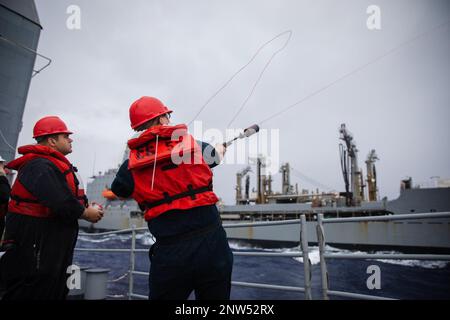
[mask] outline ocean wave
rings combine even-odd
[[[243,251],[247,250],[265,252],[291,253],[295,253],[301,251],[300,246],[281,248],[264,248],[257,245],[253,245],[243,244],[242,242],[230,241],[229,242],[230,247],[232,250]],[[309,252],[308,257],[312,265],[320,264],[320,260],[319,247],[309,247]],[[303,264],[303,257],[293,257],[293,259]]]
[[[416,260],[412,259],[408,260],[390,259],[369,259],[367,260],[382,262],[382,263],[412,267],[418,267],[428,269],[441,269],[446,268],[449,263],[447,261],[429,260]],[[369,252],[359,251],[353,251],[341,249],[333,248],[336,252],[348,254],[366,254]],[[402,254],[402,252],[396,251],[377,251],[369,253],[373,254]]]
[[[418,260],[394,260],[378,259],[374,261],[377,261],[389,264],[399,265],[413,267],[419,267],[429,269],[442,269],[447,267],[448,263],[448,262],[444,261],[440,261]]]
[[[149,232],[146,232],[138,235],[136,235],[136,239],[140,241],[140,244],[146,246],[150,246],[154,244],[155,243],[155,239],[153,235]]]
[[[448,266],[449,262],[445,261],[413,260],[373,259],[369,260],[390,264],[411,267],[416,267],[428,269],[442,269]],[[295,247],[279,248],[263,248],[253,245],[248,245],[238,242],[230,241],[230,247],[234,250],[247,250],[267,252],[273,252],[288,253],[297,252],[301,249],[299,246]],[[309,251],[308,255],[311,265],[318,265],[320,262],[320,251],[318,246],[309,246]],[[361,251],[353,251],[346,249],[342,249],[326,245],[325,248],[328,253],[355,254],[366,254],[369,252]],[[378,251],[369,253],[373,254],[400,254],[403,252],[393,251]],[[293,257],[293,259],[303,264],[303,257]]]
[[[98,235],[94,234],[90,235],[84,234],[78,236],[78,240],[81,241],[93,243],[101,243],[109,241],[119,241],[123,243],[130,241],[132,237],[131,233],[126,234],[118,234]],[[138,232],[136,235],[136,240],[140,240],[142,245],[150,245],[154,243],[152,235],[147,231],[143,232]]]

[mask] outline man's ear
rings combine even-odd
[[[48,145],[51,146],[55,146],[55,145],[57,141],[57,137],[49,137],[47,140]]]

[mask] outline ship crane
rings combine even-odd
[[[245,198],[242,197],[242,178],[246,176],[250,171],[251,173],[251,168],[252,167],[248,166],[236,174],[236,204],[241,204],[242,201],[248,201],[249,197],[247,188],[247,184],[246,182],[246,187]],[[249,178],[248,175],[247,178]]]
[[[340,146],[341,164],[344,180],[346,192],[346,199],[347,205],[359,205],[364,199],[364,189],[362,171],[359,169],[357,156],[358,150],[352,134],[347,130],[345,124],[342,124],[339,130],[340,134],[340,139],[345,142],[345,148],[341,143]],[[349,162],[350,164],[350,173],[349,170]],[[350,183],[349,180],[349,175],[350,177]]]
[[[290,167],[289,163],[285,163],[280,167],[280,171],[279,171],[282,175],[282,194],[294,194],[293,189],[293,188],[290,183]]]
[[[265,169],[267,165],[266,163],[266,159],[263,155],[259,155],[255,158],[253,157],[249,157],[249,163],[256,163],[256,176],[257,180],[256,185],[256,199],[249,199],[249,201],[255,201],[256,204],[262,204],[267,203],[268,200],[267,196],[272,195],[272,178],[270,173],[266,175]]]
[[[377,201],[378,199],[377,177],[376,172],[375,162],[379,159],[374,149],[372,149],[369,153],[366,160],[367,174],[368,197],[369,202],[370,201]]]

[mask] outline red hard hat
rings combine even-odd
[[[144,96],[134,102],[129,109],[129,113],[131,125],[132,128],[135,129],[146,122],[164,114],[173,112],[170,110],[159,100],[153,97]]]
[[[66,125],[59,117],[55,116],[47,116],[37,121],[33,129],[33,138],[35,138],[48,135],[53,134],[63,133],[72,134],[68,129]]]

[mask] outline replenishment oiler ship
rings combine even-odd
[[[256,164],[256,191],[250,194],[250,175],[251,167],[247,167],[236,174],[236,205],[218,205],[223,221],[227,223],[238,223],[298,219],[302,213],[306,215],[308,242],[317,244],[316,227],[318,213],[323,213],[325,218],[337,218],[450,212],[450,180],[436,179],[433,187],[424,187],[414,186],[411,178],[403,179],[400,184],[400,196],[395,200],[379,199],[375,163],[377,156],[374,149],[367,155],[366,166],[367,177],[365,182],[357,161],[357,149],[352,136],[343,123],[340,128],[341,150],[341,161],[345,188],[345,192],[324,192],[303,190],[299,193],[298,186],[292,186],[290,182],[290,163],[283,164],[280,169],[282,180],[282,192],[272,192],[272,176],[264,174],[264,157],[258,157]],[[416,220],[353,222],[342,224],[331,224],[327,226],[327,244],[339,247],[389,248],[394,250],[421,249],[443,252],[450,251],[450,218]],[[145,226],[143,215],[136,202],[131,199],[120,200],[109,189],[118,169],[112,169],[92,177],[86,188],[89,200],[102,204],[105,208],[105,217],[95,225],[82,220],[79,226],[92,230],[116,230],[130,228],[133,224],[137,227]],[[273,246],[281,246],[299,243],[300,224],[283,225],[262,227],[250,226],[226,229],[229,239],[239,240]],[[245,188],[241,186],[245,177]]]

